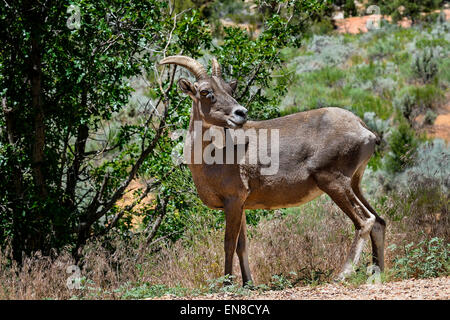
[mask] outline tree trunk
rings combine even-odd
[[[32,160],[33,176],[39,197],[43,199],[47,196],[47,192],[45,184],[45,178],[43,173],[44,159],[45,135],[44,112],[41,96],[42,82],[41,63],[41,59],[40,36],[38,31],[32,31],[32,38],[31,42],[32,46],[31,51],[31,60],[32,64],[31,77],[31,85],[32,105],[34,112],[34,141],[32,149]]]

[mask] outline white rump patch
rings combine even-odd
[[[364,144],[365,142],[367,144],[376,139],[376,135],[367,129],[360,123],[359,125],[362,130],[361,131],[361,136],[364,140]]]

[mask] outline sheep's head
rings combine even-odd
[[[232,97],[237,85],[236,81],[227,82],[223,80],[220,66],[215,58],[212,61],[212,75],[209,76],[204,66],[192,58],[184,56],[170,56],[160,61],[160,64],[174,64],[182,66],[189,70],[196,77],[196,82],[193,83],[183,77],[178,80],[179,86],[183,92],[189,95],[194,102],[193,104],[204,121],[209,124],[229,128],[240,128],[247,120],[247,109],[243,107]]]

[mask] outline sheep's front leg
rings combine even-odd
[[[233,199],[226,202],[225,207],[225,218],[226,222],[225,237],[224,245],[225,253],[225,275],[232,276],[233,272],[233,262],[234,254],[237,248],[237,243],[241,228],[243,215],[243,207],[241,202],[237,200]]]
[[[246,222],[245,210],[243,210],[242,215],[242,220],[241,227],[238,240],[236,251],[239,259],[242,276],[243,284],[244,286],[249,283],[252,279],[248,259],[247,241]]]

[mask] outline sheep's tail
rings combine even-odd
[[[359,120],[362,126],[369,131],[374,134],[376,138],[375,143],[378,145],[380,145],[381,141],[381,137],[379,136],[377,132],[374,131],[367,126],[363,120],[358,117]]]

